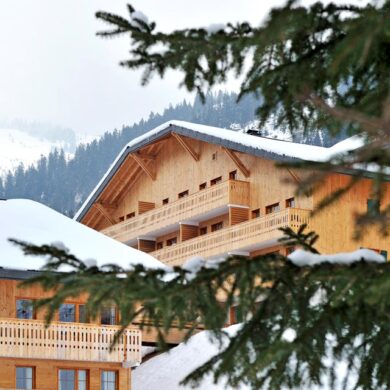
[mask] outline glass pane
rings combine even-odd
[[[116,390],[116,372],[114,371],[103,371],[101,375],[101,390]]]
[[[16,310],[17,318],[22,319],[33,319],[33,301],[31,300],[21,299],[16,301]]]
[[[106,307],[101,310],[101,324],[106,325],[115,325],[116,323],[116,311],[115,307]]]
[[[32,389],[33,379],[33,368],[31,367],[17,367],[16,370],[16,388],[19,389]]]
[[[66,322],[75,322],[75,305],[73,304],[63,304],[60,306],[59,313],[59,321]]]
[[[59,390],[75,390],[75,370],[68,370],[63,369],[59,370]]]
[[[82,323],[87,323],[87,317],[86,312],[85,305],[80,305],[78,306],[79,310],[79,322]]]

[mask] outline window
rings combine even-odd
[[[19,319],[34,319],[35,317],[34,309],[33,304],[33,300],[27,299],[17,299],[16,302],[16,317]]]
[[[169,203],[169,198],[165,198],[164,200],[163,198],[162,204],[165,205]]]
[[[277,203],[267,206],[266,207],[266,214],[268,214],[280,211],[280,207],[279,203]]]
[[[103,307],[101,311],[101,324],[104,325],[116,325],[116,319],[117,317],[116,312],[116,308],[114,307]]]
[[[381,250],[380,253],[384,258],[387,262],[388,259],[388,252],[385,250]]]
[[[180,199],[181,198],[187,197],[189,195],[189,191],[187,190],[185,191],[184,191],[178,194],[178,198]]]
[[[61,304],[59,310],[59,321],[64,322],[75,322],[76,320],[76,309],[75,304]]]
[[[119,217],[119,222],[123,222],[125,218],[126,217],[123,216]]]
[[[232,180],[236,180],[237,178],[237,170],[235,170],[230,172],[229,173],[229,179]]]
[[[378,199],[368,199],[367,202],[367,214],[372,217],[378,216],[380,213],[380,203]]]
[[[295,206],[295,200],[294,198],[290,198],[286,200],[286,208],[294,208]]]
[[[117,388],[117,372],[115,371],[102,371],[101,374],[101,390],[116,390]]]
[[[252,219],[255,218],[259,218],[260,216],[260,209],[254,209],[256,210],[252,210]]]
[[[212,186],[217,184],[221,182],[222,180],[222,176],[215,178],[210,181],[210,185]]]
[[[87,390],[88,379],[88,375],[87,370],[71,369],[59,369],[58,382],[58,390]]]
[[[207,227],[204,227],[200,228],[200,235],[204,235],[207,234]]]
[[[85,305],[78,305],[78,322],[83,323],[87,323],[88,321],[88,317],[86,311]]]
[[[173,237],[173,238],[167,240],[166,243],[167,246],[171,246],[177,244],[177,237]]]
[[[16,367],[16,388],[19,389],[33,389],[34,383],[34,368],[32,367]]]
[[[212,224],[211,227],[211,232],[214,232],[222,229],[223,227],[223,222],[217,222],[219,223]]]
[[[132,212],[126,215],[126,219],[134,218],[135,216],[135,212]]]
[[[156,250],[159,250],[163,248],[163,242],[158,242],[156,245]]]
[[[203,184],[202,182],[199,186],[199,190],[203,190],[206,189],[207,185],[207,184],[205,181]]]
[[[216,152],[212,154],[212,160],[217,160],[217,152]]]

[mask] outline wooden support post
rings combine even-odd
[[[234,151],[229,149],[225,147],[221,147],[228,156],[235,164],[240,171],[245,177],[249,177],[250,176],[250,172],[239,158],[235,153]]]
[[[135,154],[131,154],[132,157],[146,174],[154,181],[156,179],[155,176],[155,175],[144,162],[142,159]]]
[[[179,143],[191,156],[195,161],[199,161],[199,154],[194,151],[194,150],[183,137],[176,133],[172,132],[172,135]]]
[[[94,203],[92,207],[94,207],[104,218],[104,219],[112,225],[116,224],[116,221],[102,205],[103,204],[98,203]]]

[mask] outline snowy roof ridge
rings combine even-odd
[[[355,136],[349,138],[328,148],[312,145],[289,142],[281,142],[282,140],[260,137],[227,129],[177,120],[172,120],[162,124],[151,130],[133,139],[123,148],[97,185],[87,198],[74,217],[75,220],[81,220],[91,205],[97,198],[109,182],[112,176],[124,161],[127,155],[167,134],[172,131],[185,136],[196,138],[203,141],[222,145],[235,150],[274,160],[285,161],[297,159],[319,162],[328,160],[338,154],[344,153],[362,146],[364,141],[361,137]]]

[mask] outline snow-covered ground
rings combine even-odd
[[[100,266],[108,263],[115,263],[126,268],[133,264],[141,263],[148,267],[166,267],[150,255],[127,246],[79,223],[37,202],[23,199],[15,199],[11,200],[0,200],[0,267],[19,269],[39,270],[45,264],[45,259],[30,256],[26,257],[20,249],[8,241],[9,237],[39,245],[55,243],[58,248],[67,247],[72,254],[89,265],[96,264]]]
[[[189,374],[213,356],[218,353],[219,349],[218,344],[210,340],[210,333],[206,330],[192,337],[186,344],[183,343],[167,352],[150,359],[132,371],[132,380],[133,390],[174,390],[193,389],[189,386],[180,386],[179,383]],[[205,377],[201,383],[195,388],[198,390],[233,390],[231,387],[226,387],[223,379],[217,384],[213,384],[213,377],[210,375]],[[226,328],[227,335],[234,335],[240,325],[236,325]],[[249,390],[247,387],[241,387],[234,390]]]
[[[42,155],[47,155],[55,148],[60,148],[64,146],[64,142],[51,142],[51,141],[33,136],[23,131],[15,129],[10,129],[2,128],[0,131],[0,177],[4,176],[9,170],[14,171],[22,162],[25,167],[35,163]]]

